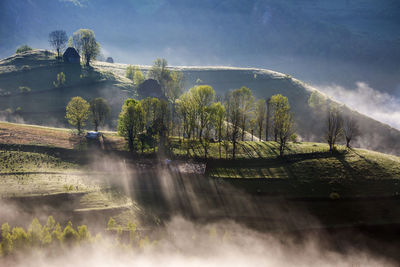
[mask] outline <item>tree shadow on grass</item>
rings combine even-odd
[[[373,170],[372,175],[377,176],[377,175],[384,176],[380,178],[389,178],[392,176],[387,172],[387,170],[386,169],[376,162],[372,161],[373,160],[368,159],[359,153],[354,149],[350,149],[351,151],[361,159],[371,166],[372,167],[367,169],[372,170]],[[380,177],[373,177],[375,178],[379,178]]]

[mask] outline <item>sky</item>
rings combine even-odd
[[[20,44],[27,44],[35,48],[49,48],[48,35],[52,30],[63,29],[69,35],[81,28],[93,29],[105,55],[113,57],[114,62],[150,65],[154,59],[161,57],[166,58],[170,65],[216,65],[265,68],[289,74],[304,81],[322,88],[341,88],[345,90],[357,92],[357,83],[366,84],[381,94],[389,94],[388,100],[393,97],[397,103],[400,96],[400,2],[396,0],[339,0],[335,1],[297,0],[201,0],[120,0],[116,1],[102,0],[0,0],[0,59],[12,55]],[[342,93],[341,98],[343,102],[349,101]],[[331,94],[339,91],[329,90]]]

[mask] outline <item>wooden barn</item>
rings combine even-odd
[[[70,63],[74,63],[79,64],[80,62],[80,56],[76,49],[72,47],[68,47],[65,52],[64,51],[63,58],[64,62]]]

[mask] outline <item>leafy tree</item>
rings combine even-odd
[[[88,119],[90,106],[88,102],[82,98],[78,96],[76,96],[71,99],[66,108],[66,118],[68,121],[72,126],[76,126],[78,131],[78,134],[81,134],[81,128],[86,125],[85,124],[86,120]]]
[[[22,250],[28,247],[29,243],[29,240],[28,235],[23,228],[19,227],[14,227],[12,231],[12,235],[11,237],[14,249],[17,250]]]
[[[132,152],[134,151],[134,140],[143,129],[144,127],[144,121],[145,115],[144,111],[140,102],[134,99],[127,99],[122,107],[121,113],[120,113],[118,121],[118,134],[126,138],[128,141],[129,150]]]
[[[2,235],[1,245],[1,249],[2,255],[6,255],[4,256],[10,255],[13,251],[13,244],[12,237],[10,233],[9,233]]]
[[[265,141],[268,141],[269,137],[270,122],[271,106],[270,102],[271,98],[268,98],[266,101],[267,108],[266,109],[266,116],[265,133]]]
[[[107,230],[110,230],[115,228],[116,226],[116,221],[112,218],[114,217],[110,217],[108,222],[107,225]]]
[[[207,85],[203,85],[194,87],[189,90],[189,94],[191,94],[194,107],[198,115],[199,123],[199,138],[201,139],[203,134],[204,128],[210,123],[211,117],[211,110],[210,108],[213,102],[215,97],[215,93],[212,87]]]
[[[257,123],[255,119],[253,118],[251,119],[250,120],[249,125],[251,132],[251,141],[254,141],[254,131],[257,125]]]
[[[182,94],[183,80],[183,75],[181,72],[175,71],[171,71],[169,72],[170,76],[167,81],[165,91],[165,95],[167,98],[171,103],[175,103],[176,99]]]
[[[57,240],[59,245],[60,243],[61,245],[62,241],[63,233],[61,229],[61,227],[59,223],[57,223],[54,229],[51,234],[52,238],[52,240]]]
[[[254,99],[254,98],[250,89],[244,86],[239,89],[240,98],[239,105],[240,112],[242,117],[241,119],[242,141],[244,141],[244,136],[249,118],[253,107]]]
[[[182,120],[183,126],[184,135],[186,135],[189,140],[192,136],[192,132],[193,133],[196,125],[197,115],[198,117],[197,111],[194,105],[193,95],[188,92],[184,93],[183,93],[177,101],[177,111]]]
[[[73,46],[79,51],[77,52],[81,52],[86,63],[86,66],[89,66],[92,59],[95,59],[100,52],[100,46],[98,42],[96,40],[95,35],[93,31],[89,29],[80,29],[73,34],[72,40]]]
[[[81,243],[85,243],[90,242],[92,238],[87,226],[85,225],[80,225],[82,226],[78,226],[78,232],[79,240]]]
[[[168,64],[168,63],[166,59],[162,59],[158,58],[153,62],[153,64],[148,73],[148,78],[151,78],[157,80],[161,87],[161,88],[165,94],[165,92],[167,82],[171,79],[170,72],[171,71],[167,68]]]
[[[136,232],[137,229],[136,224],[132,223],[128,223],[127,228],[129,231],[129,239],[131,244],[136,241],[137,237]]]
[[[157,80],[165,96],[171,103],[175,103],[175,100],[180,96],[182,89],[183,74],[179,72],[168,70],[168,63],[166,59],[162,59],[158,58],[154,62],[148,73],[148,78],[151,78]]]
[[[46,223],[46,227],[51,231],[53,231],[55,229],[56,225],[56,223],[53,217],[54,216],[49,216],[47,221]]]
[[[219,145],[219,156],[221,159],[221,144],[223,131],[223,127],[225,120],[226,112],[225,108],[221,102],[218,102],[214,104],[215,111],[216,127]]]
[[[239,133],[241,121],[243,117],[242,116],[240,107],[241,101],[241,93],[240,89],[237,89],[233,91],[228,93],[226,97],[226,101],[227,115],[229,126],[228,124],[227,130],[230,134],[230,138],[233,146],[232,151],[232,156],[235,160],[236,153],[236,149],[237,141]]]
[[[255,109],[256,117],[256,121],[258,132],[258,136],[261,142],[263,129],[266,113],[266,102],[264,99],[260,99],[256,102]]]
[[[68,245],[72,245],[78,242],[79,238],[79,235],[73,227],[71,222],[69,221],[67,225],[64,229],[62,236],[62,240],[64,244]]]
[[[90,116],[96,132],[98,131],[98,127],[102,125],[104,125],[105,120],[106,120],[110,113],[110,108],[107,102],[104,98],[95,98],[97,99],[93,99],[90,103]]]
[[[52,242],[52,236],[51,236],[49,228],[47,226],[43,226],[41,236],[41,246],[44,247],[49,246]]]
[[[293,114],[290,111],[290,106],[287,97],[281,95],[280,93],[276,95],[272,96],[270,101],[273,108],[273,112],[272,116],[274,125],[275,133],[277,135],[279,146],[280,156],[283,156],[285,150],[287,146],[287,142],[289,141],[291,135],[293,134],[294,128]]]
[[[57,51],[57,57],[60,58],[60,52],[65,48],[68,38],[66,32],[62,30],[55,30],[57,31],[52,31],[49,35],[49,42],[52,47]]]
[[[145,79],[143,74],[139,67],[137,66],[129,65],[126,70],[126,77],[132,80],[135,86],[139,86],[140,84],[144,82]]]
[[[62,72],[61,72],[57,74],[57,78],[56,81],[53,82],[54,87],[56,88],[60,88],[64,86],[66,81],[66,75]]]
[[[17,54],[29,51],[33,50],[32,49],[31,47],[25,44],[26,45],[21,45],[21,46],[17,48],[16,52]]]
[[[359,130],[357,122],[354,117],[350,116],[346,116],[344,119],[343,128],[343,133],[346,140],[346,144],[347,148],[348,148],[352,147],[350,145],[351,140],[352,140],[359,135]]]
[[[28,236],[29,240],[33,247],[34,246],[38,246],[41,244],[42,234],[42,226],[38,220],[37,218],[34,218],[31,223],[28,229]]]
[[[343,119],[341,114],[339,110],[336,105],[332,105],[328,108],[327,117],[327,124],[326,135],[326,139],[329,145],[330,152],[334,152],[336,142],[343,130]]]

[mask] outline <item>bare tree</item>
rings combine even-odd
[[[346,144],[347,148],[348,148],[352,147],[350,145],[351,140],[355,138],[359,133],[358,125],[354,117],[350,116],[346,116],[344,120],[343,127],[343,133],[346,140]]]
[[[57,51],[57,57],[60,58],[60,52],[65,48],[68,38],[66,32],[62,30],[55,30],[57,31],[52,31],[49,35],[49,42],[52,47]]]
[[[326,139],[329,145],[329,149],[332,153],[335,149],[335,144],[336,142],[343,130],[343,119],[341,114],[337,107],[333,106],[332,105],[329,109],[328,108],[327,119]]]

